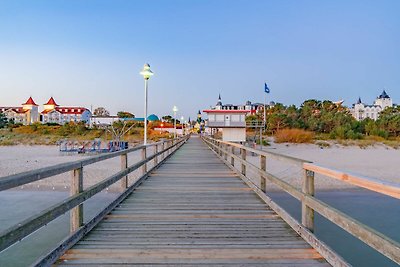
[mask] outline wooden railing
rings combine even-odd
[[[134,190],[148,175],[148,173],[157,167],[187,140],[190,136],[185,136],[178,139],[168,140],[146,145],[141,145],[125,150],[92,157],[85,159],[56,165],[0,178],[0,191],[6,190],[67,172],[71,172],[71,184],[70,197],[11,227],[1,232],[0,233],[0,252],[67,212],[71,210],[70,217],[70,236],[61,242],[54,250],[47,254],[40,257],[35,265],[48,265],[52,263],[96,225],[106,215]],[[84,190],[83,187],[83,167],[98,162],[108,159],[114,158],[119,156],[121,159],[121,171]],[[114,201],[91,220],[84,224],[83,221],[83,202],[110,186],[120,180],[120,184],[122,193],[118,195]],[[128,154],[135,151],[141,151],[142,159],[138,162],[128,167]],[[142,175],[129,186],[128,174],[142,167]],[[154,147],[155,152],[151,155],[147,157],[147,151],[150,147]],[[151,170],[147,170],[147,165],[153,159],[154,165]]]
[[[359,176],[331,169],[313,164],[312,162],[275,153],[253,149],[236,143],[227,142],[206,137],[202,137],[204,141],[230,167],[239,173],[249,186],[296,231],[324,257],[334,266],[347,266],[346,262],[327,246],[317,239],[312,233],[314,229],[314,212],[318,213],[396,263],[400,265],[400,244],[394,240],[358,221],[344,213],[315,198],[314,177],[316,173],[335,179],[337,179],[352,185],[370,190],[389,196],[400,199],[400,184],[386,182],[376,179]],[[288,162],[300,166],[303,170],[302,190],[300,190],[288,183],[268,172],[266,162],[267,157]],[[301,223],[298,222],[266,195],[266,191],[267,181],[285,191],[297,199],[301,202],[302,210]],[[246,154],[251,153],[258,156],[260,161],[259,167],[246,160]],[[259,184],[251,177],[247,173],[247,168],[251,168],[260,178]],[[235,166],[235,160],[241,164],[238,170]],[[241,151],[237,156],[235,150]]]

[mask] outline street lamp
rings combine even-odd
[[[173,107],[174,117],[174,140],[176,137],[176,113],[178,110],[179,109],[175,106]]]
[[[147,109],[148,85],[148,81],[151,76],[155,74],[150,70],[150,66],[147,62],[146,64],[144,64],[143,70],[139,73],[144,77],[145,83],[145,97],[144,116],[144,145],[148,144],[147,143]]]

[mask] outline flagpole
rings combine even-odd
[[[265,96],[264,94],[264,128],[266,131],[266,94],[268,93],[264,92]]]

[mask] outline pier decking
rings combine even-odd
[[[308,244],[241,180],[239,176],[225,165],[198,137],[192,137],[162,165],[150,174],[146,180],[87,235],[69,250],[55,264],[59,266],[68,266],[151,265],[171,265],[256,266],[331,266]]]

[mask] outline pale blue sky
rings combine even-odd
[[[166,1],[76,1],[68,0],[36,1],[0,0],[0,106],[19,105],[31,95],[39,104],[43,104],[51,95],[62,105],[104,106],[113,113],[123,109],[132,112],[139,117],[143,115],[143,80],[139,73],[144,63],[149,62],[156,75],[149,82],[149,112],[163,115],[169,113],[173,105],[177,105],[181,115],[194,117],[198,109],[203,109],[215,104],[218,94],[221,93],[223,102],[237,104],[247,101],[262,102],[264,80],[268,83],[271,90],[269,100],[297,105],[309,98],[337,100],[344,99],[349,106],[360,96],[369,104],[385,87],[396,103],[400,102],[400,1],[222,1],[217,0],[203,1],[198,0]]]

